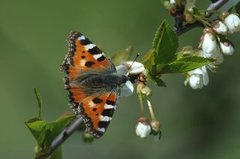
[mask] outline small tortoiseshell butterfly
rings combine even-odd
[[[65,89],[69,91],[69,97],[72,110],[73,108],[74,113],[81,116],[86,126],[86,131],[92,135],[97,138],[101,137],[105,132],[112,118],[115,109],[118,103],[118,98],[120,94],[120,90],[121,86],[125,84],[128,79],[127,76],[118,74],[114,65],[97,46],[90,41],[90,40],[80,33],[76,32],[72,32],[68,40],[69,42],[69,50],[61,67],[62,71],[63,71],[68,75],[65,78]]]

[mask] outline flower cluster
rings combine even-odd
[[[146,85],[146,77],[144,72],[140,74],[138,80],[136,81],[137,89],[137,93],[139,98],[140,104],[140,106],[141,116],[138,118],[136,126],[136,135],[140,137],[141,138],[146,138],[152,135],[160,139],[161,135],[160,127],[160,123],[156,118],[152,105],[149,99],[150,95],[151,97],[151,92],[150,88]],[[147,104],[150,114],[151,120],[150,123],[148,119],[144,114],[144,99],[146,99]]]
[[[223,63],[224,59],[223,55],[232,55],[234,52],[234,47],[233,45],[226,37],[227,34],[232,34],[236,32],[240,31],[240,20],[239,16],[235,14],[231,14],[223,13],[222,17],[218,20],[214,20],[211,25],[211,27],[208,27],[203,30],[203,34],[200,41],[199,48],[201,50],[199,56],[206,58],[213,59],[214,61],[210,63],[206,66],[204,66],[188,72],[187,74],[187,78],[185,82],[186,85],[188,82],[192,89],[197,89],[202,88],[202,87],[207,85],[209,81],[207,70],[207,68],[213,71],[221,64]]]
[[[141,138],[146,138],[150,135],[159,136],[159,138],[161,134],[160,131],[160,124],[158,120],[157,121],[151,104],[151,103],[148,98],[151,94],[151,89],[147,86],[146,81],[146,71],[144,65],[141,63],[133,61],[127,61],[116,67],[118,74],[123,75],[129,76],[129,80],[121,87],[121,95],[124,96],[128,96],[133,93],[134,88],[132,84],[136,84],[137,93],[139,97],[140,103],[140,110],[141,114],[139,118],[137,119],[136,128],[136,135]],[[149,122],[148,118],[144,116],[144,108],[143,101],[145,97],[147,99],[147,103],[151,118],[151,122]]]

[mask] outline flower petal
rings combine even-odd
[[[228,28],[229,32],[232,33],[240,31],[240,19],[237,15],[233,14],[229,14],[224,20],[224,22]]]
[[[191,88],[195,89],[199,89],[203,87],[203,82],[202,75],[201,75],[193,74],[195,75],[191,75],[189,79],[189,84],[191,87]]]
[[[209,54],[210,54],[210,55],[216,51],[217,47],[217,42],[215,36],[211,33],[205,33],[204,37],[203,38],[202,45],[202,49],[204,53]]]
[[[221,50],[224,55],[232,55],[234,53],[234,49],[233,45],[229,42],[225,41],[226,42],[220,42],[220,46]]]
[[[125,97],[130,95],[134,92],[134,88],[132,83],[129,81],[127,81],[121,89],[121,96],[125,96]]]
[[[136,135],[140,137],[141,138],[145,138],[149,136],[151,132],[151,128],[149,124],[141,122],[138,122],[138,123],[136,127]]]
[[[219,34],[226,35],[228,30],[227,26],[221,21],[217,20],[213,22],[212,27],[213,25],[213,30],[217,32]]]

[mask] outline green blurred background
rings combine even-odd
[[[67,51],[67,44],[66,39],[70,31],[75,30],[82,32],[109,53],[125,48],[131,44],[134,48],[134,52],[145,53],[150,47],[156,29],[165,17],[169,23],[173,23],[167,12],[162,6],[160,0],[145,1],[133,0],[112,1],[104,0],[99,1],[95,0],[44,1],[29,1],[25,0],[17,1],[0,0],[0,68],[1,72],[0,85],[1,124],[0,139],[0,158],[34,158],[33,148],[36,143],[23,122],[37,114],[37,107],[36,100],[33,94],[33,88],[37,87],[42,95],[44,107],[43,113],[46,120],[54,120],[65,111],[69,110],[67,92],[63,90],[63,73],[60,72],[59,67]],[[64,157],[73,159],[82,158],[95,158],[102,159],[111,158],[166,159],[196,159],[200,158],[219,159],[240,158],[240,91],[239,42],[239,33],[229,37],[235,43],[236,51],[233,56],[225,57],[225,61],[217,73],[210,73],[210,84],[202,90],[194,90],[183,85],[184,78],[180,75],[170,75],[162,77],[169,87],[163,88],[157,88],[153,85],[153,94],[152,101],[158,118],[161,122],[163,135],[161,140],[157,142],[147,139],[139,139],[135,134],[135,123],[139,113],[139,106],[136,94],[122,100],[107,133],[100,139],[90,144],[82,141],[80,134],[76,133],[63,144]],[[197,46],[201,33],[201,29],[195,29],[180,37],[180,46],[191,45]],[[197,4],[202,8],[207,8],[209,1],[201,1]],[[229,1],[232,3],[237,1]]]

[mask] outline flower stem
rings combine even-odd
[[[147,102],[150,113],[152,120],[155,121],[156,120],[156,116],[155,115],[150,101],[147,99]]]
[[[140,104],[140,110],[141,116],[144,115],[144,107],[143,100],[143,96],[140,92],[138,95],[138,96]]]

